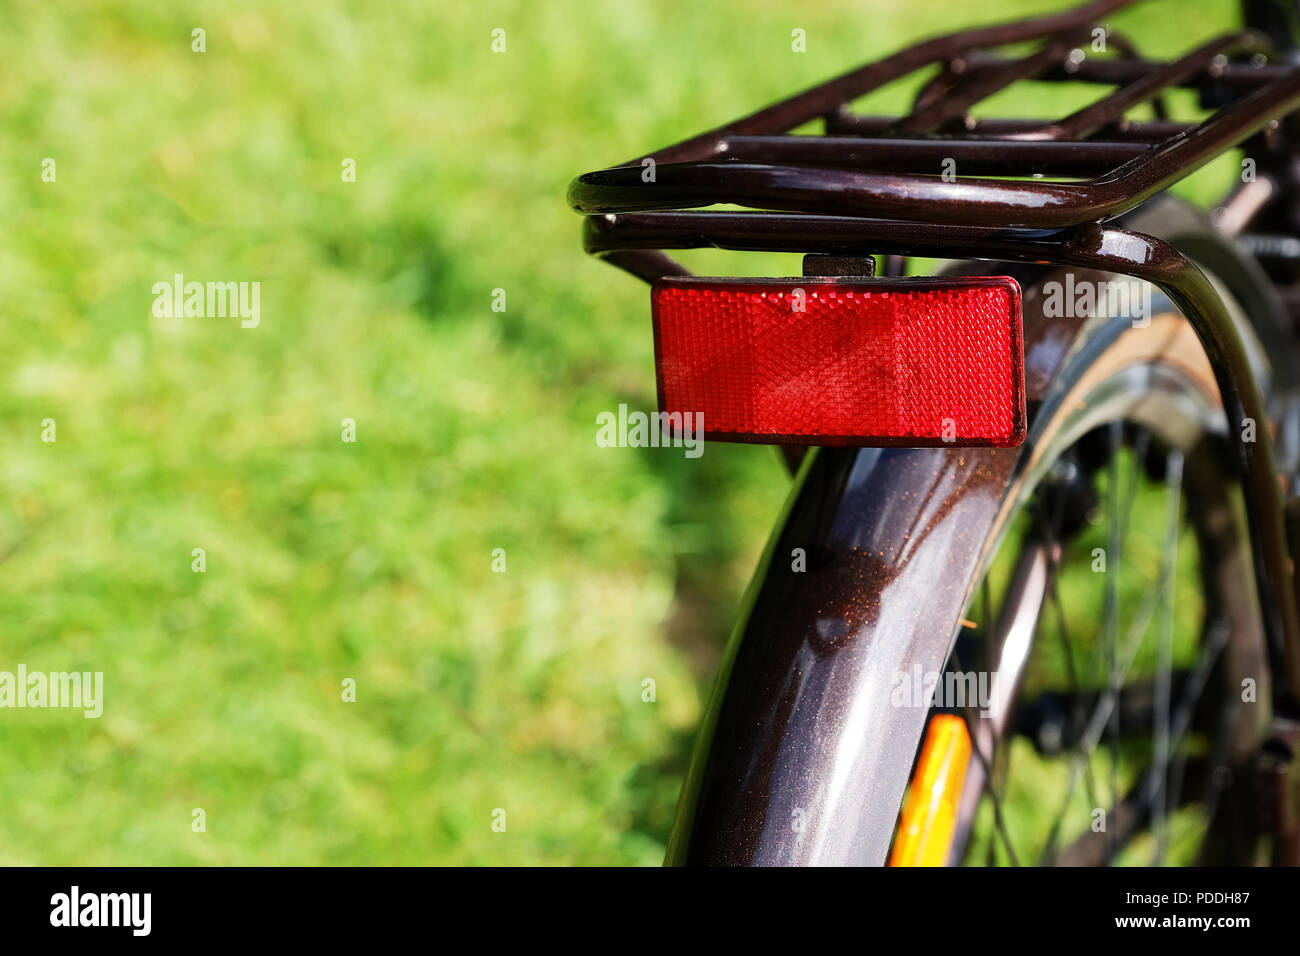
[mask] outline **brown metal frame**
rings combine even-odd
[[[1114,218],[1169,187],[1221,153],[1269,127],[1300,106],[1300,70],[1267,66],[1268,39],[1249,30],[1216,38],[1171,64],[1100,60],[1087,69],[1069,70],[1069,55],[1082,27],[1135,0],[1102,0],[1063,15],[953,34],[926,42],[828,82],[750,116],[646,157],[576,178],[568,194],[574,209],[589,214],[610,214],[731,203],[765,209],[873,217],[943,224],[999,223],[1020,228],[1059,229]],[[1117,89],[1088,107],[1056,122],[978,123],[966,118],[965,109],[1016,81],[1028,78],[1118,83]],[[965,81],[953,94],[886,125],[859,122],[846,111],[848,102],[920,69],[944,62],[951,73],[958,61]],[[1239,93],[1200,124],[1128,124],[1124,114],[1175,86],[1193,87],[1207,94]],[[944,160],[970,161],[977,170],[1095,174],[1086,180],[1000,180],[961,176],[946,182],[938,173]],[[784,133],[817,119],[826,120],[828,133],[894,133],[863,144]],[[1017,61],[977,57],[980,48],[1042,38],[1041,51]],[[653,182],[643,181],[643,160],[655,160]],[[1231,65],[1227,58],[1245,53],[1254,65]]]

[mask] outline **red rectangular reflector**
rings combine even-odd
[[[966,446],[1012,446],[1024,442],[1025,399],[1020,288],[1012,277],[896,279],[737,279],[673,277],[654,282],[652,296],[659,404],[666,413],[702,413],[706,438],[719,440],[827,445]]]

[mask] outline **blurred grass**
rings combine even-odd
[[[661,856],[685,759],[719,646],[787,483],[769,448],[712,446],[697,463],[670,452],[595,447],[594,415],[619,403],[653,407],[653,364],[644,286],[583,256],[562,193],[572,175],[678,140],[927,35],[1060,6],[1042,1],[774,4],[760,2],[361,3],[8,3],[0,51],[9,67],[0,90],[1,281],[6,305],[0,331],[0,669],[104,670],[106,711],[98,722],[59,711],[5,711],[0,723],[0,863],[78,864],[545,863],[656,864]],[[180,272],[192,279],[261,281],[262,326],[244,331],[234,320],[152,318],[151,284]],[[1231,0],[1164,1],[1118,18],[1152,54],[1171,53],[1229,24]],[[775,257],[693,253],[688,261],[723,274],[776,270]],[[1002,110],[1050,114],[1056,93],[1037,88],[999,100]],[[1222,181],[1230,159],[1186,187],[1204,199]],[[871,106],[898,110],[910,91],[883,90]],[[792,28],[807,30],[808,54],[790,53]],[[358,443],[340,442],[341,419],[356,419]],[[207,574],[189,570],[194,547],[207,549]],[[358,182],[339,181],[344,157],[357,159]],[[490,52],[490,31],[507,30],[507,53]],[[357,703],[340,702],[340,681],[357,680]],[[42,419],[57,420],[58,442],[41,443]],[[207,30],[207,53],[190,52],[193,28]],[[43,158],[57,160],[57,183],[41,182]],[[492,549],[505,548],[508,572],[491,572]],[[657,703],[641,702],[642,679],[657,681]],[[207,811],[207,833],[190,831],[195,807]],[[495,288],[507,290],[507,311],[490,311]],[[506,833],[490,829],[496,807],[508,812]]]

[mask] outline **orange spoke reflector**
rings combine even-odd
[[[956,715],[936,714],[931,719],[903,813],[890,862],[890,866],[943,866],[947,864],[956,826],[958,807],[971,754],[971,740],[964,720]]]
[[[1015,446],[1025,437],[1025,395],[1020,288],[1012,277],[897,279],[735,279],[671,277],[653,283],[652,302],[660,411],[670,416],[702,415],[705,438],[730,441],[865,446]]]

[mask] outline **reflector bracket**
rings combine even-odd
[[[657,280],[651,289],[660,411],[668,413],[703,413],[706,438],[717,440],[810,445],[1011,446],[1024,442],[1025,396],[1019,284],[1009,277],[898,279],[735,279],[674,277]]]

